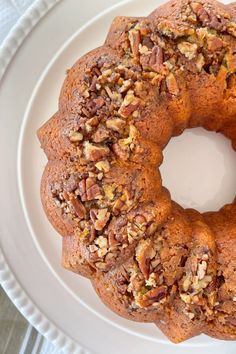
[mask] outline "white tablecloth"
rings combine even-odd
[[[21,16],[34,1],[35,0],[0,0],[0,45],[3,40]],[[52,344],[45,340],[44,340],[42,344],[42,338],[39,332],[36,336],[32,334],[34,330],[30,324],[25,335],[25,337],[22,343],[21,349],[19,350],[19,354],[25,354],[29,346],[29,342],[33,341],[33,348],[31,352],[33,354],[62,354],[62,352],[55,349],[55,348]]]

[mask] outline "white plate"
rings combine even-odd
[[[105,354],[116,353],[163,353],[195,353],[210,354],[215,351],[227,354],[235,353],[236,343],[216,341],[205,336],[200,336],[178,346],[170,344],[155,326],[130,322],[118,317],[102,305],[88,281],[64,270],[60,266],[60,238],[46,220],[39,198],[39,183],[46,160],[39,146],[35,133],[42,123],[56,111],[58,94],[67,69],[79,56],[102,43],[112,18],[117,15],[146,15],[163,1],[155,0],[132,0],[118,4],[117,0],[82,1],[74,0],[63,0],[49,12],[48,7],[57,1],[38,1],[35,6],[12,35],[12,39],[5,43],[5,49],[0,58],[7,61],[12,55],[6,49],[16,50],[20,41],[25,37],[24,33],[33,28],[33,24],[45,13],[48,12],[26,38],[8,67],[1,83],[0,92],[1,121],[0,138],[1,163],[0,188],[1,231],[0,240],[2,251],[0,255],[0,277],[2,285],[20,310],[35,327],[56,345],[69,353],[85,352]],[[171,178],[178,145],[180,157],[186,149],[186,144],[193,146],[193,153],[199,146],[199,140],[194,139],[200,131],[187,132],[182,139],[170,144],[166,152],[168,163],[163,166],[164,182],[174,191],[180,191],[174,195],[183,204],[189,204],[191,199],[199,209],[203,209],[205,194],[203,183],[191,192],[189,183],[185,183],[185,190],[181,190],[181,169],[176,170],[177,185]],[[201,143],[211,154],[215,147],[215,158],[213,167],[208,171],[218,175],[216,180],[221,183],[227,181],[228,189],[220,192],[220,198],[214,198],[214,205],[228,201],[233,194],[233,183],[236,170],[233,166],[233,154],[226,140],[215,136],[213,146],[208,134],[204,133]],[[212,188],[211,193],[219,187],[217,183]],[[86,26],[82,27],[90,18],[94,18]],[[208,208],[213,204],[205,204]],[[105,12],[99,13],[107,8]]]

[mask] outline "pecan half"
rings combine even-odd
[[[75,212],[79,219],[84,219],[86,216],[86,210],[84,206],[78,198],[74,198],[70,200],[70,202]]]
[[[204,8],[202,4],[196,2],[192,2],[191,4],[190,2],[190,6],[195,14],[196,14],[201,22],[205,23],[209,22],[209,16],[207,12]]]
[[[160,46],[156,45],[152,48],[152,51],[149,62],[149,65],[153,70],[159,72],[162,67],[164,59],[163,49]]]
[[[79,194],[81,198],[82,201],[88,201],[96,199],[100,199],[101,195],[101,192],[100,187],[96,184],[96,180],[94,178],[90,178],[84,179],[79,183]]]
[[[138,263],[140,269],[145,279],[148,279],[150,270],[150,263],[151,259],[153,259],[156,253],[152,247],[152,243],[151,243],[150,239],[146,240],[141,240],[138,245],[136,249],[136,259]]]

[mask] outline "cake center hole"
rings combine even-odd
[[[181,205],[186,208],[193,208],[201,212],[212,210],[213,211],[217,210],[227,203],[231,203],[235,197],[236,187],[236,158],[235,153],[231,146],[231,142],[222,135],[213,132],[209,132],[202,128],[186,129],[182,135],[171,139],[164,151],[164,160],[160,169],[162,176],[163,184],[170,191],[172,199]]]

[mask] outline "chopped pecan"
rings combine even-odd
[[[145,45],[141,45],[140,43],[139,48],[139,53],[142,55],[146,55],[151,54],[151,52],[149,48]]]
[[[236,318],[232,316],[228,316],[225,318],[225,322],[228,324],[233,325],[231,326],[236,327]]]
[[[113,231],[111,231],[113,230],[109,231],[108,235],[108,239],[109,247],[112,247],[117,245],[118,243],[117,238],[116,240],[115,235]]]
[[[108,137],[109,139],[109,133],[105,127],[101,126],[100,127],[99,126],[97,130],[92,136],[92,140],[96,143],[100,143],[107,139]]]
[[[95,240],[95,244],[99,246],[99,248],[107,248],[108,246],[108,242],[107,238],[101,235]]]
[[[94,208],[90,210],[90,217],[94,225],[95,230],[99,231],[103,230],[103,229],[106,225],[110,217],[110,214],[106,208],[104,209],[94,209]]]
[[[139,56],[139,46],[141,38],[140,37],[140,31],[136,29],[131,29],[129,32],[129,39],[132,53],[135,59],[136,58]]]
[[[119,118],[113,118],[115,119],[110,119],[106,121],[106,124],[107,128],[115,131],[120,132],[122,131],[126,124],[125,121]]]
[[[198,72],[201,72],[204,65],[205,65],[205,61],[204,56],[200,53],[197,58],[196,61],[196,65]]]
[[[113,209],[112,210],[114,215],[117,216],[119,215],[125,203],[119,198],[115,201],[115,202],[113,206]]]
[[[170,73],[166,78],[166,83],[169,93],[173,95],[178,95],[179,91],[179,89],[178,84],[174,75],[172,74],[174,73]]]
[[[103,187],[103,188],[105,195],[106,198],[111,201],[112,200],[116,197],[115,196],[114,192],[116,188],[117,187],[113,187],[115,186],[109,184],[105,184]]]
[[[187,59],[192,60],[196,55],[198,46],[197,45],[197,44],[184,41],[185,42],[180,42],[177,46],[179,50]]]
[[[127,280],[123,274],[119,274],[121,275],[117,276],[116,281],[117,288],[119,292],[124,296],[127,291],[128,286],[127,284]]]
[[[207,268],[207,264],[206,261],[203,261],[198,264],[197,275],[200,281],[201,280],[204,278],[204,277],[206,273]]]
[[[90,111],[90,116],[93,116],[105,103],[105,101],[103,97],[100,97],[96,98],[89,102],[87,108],[88,106],[89,113]]]
[[[114,144],[113,143],[112,148],[113,150],[116,155],[122,160],[126,160],[128,159],[130,154],[129,155],[129,150],[127,149],[118,142]]]
[[[72,205],[75,212],[79,219],[84,219],[86,215],[86,210],[84,206],[78,198],[74,198],[70,200],[71,205]]]
[[[112,91],[108,85],[106,85],[105,88],[106,91],[108,96],[109,96],[110,99],[119,105],[122,103],[122,97],[120,93],[115,91]]]
[[[98,249],[98,247],[94,244],[90,245],[89,246],[89,251],[92,252],[92,253],[97,251]]]
[[[204,26],[207,26],[218,31],[222,31],[226,30],[226,26],[227,22],[226,19],[219,15],[214,14],[212,10],[210,8],[208,9],[205,8],[207,5],[204,8],[204,5],[197,2],[192,2],[190,5],[193,11],[197,16]]]
[[[79,194],[81,198],[82,201],[86,201],[87,200],[86,189],[86,179],[83,179],[83,180],[79,182],[78,191],[79,189]]]
[[[160,46],[156,45],[152,48],[152,51],[149,62],[149,66],[151,67],[153,71],[157,71],[158,73],[162,67],[164,59],[164,55],[163,50]]]
[[[72,143],[76,143],[82,141],[83,139],[83,135],[77,131],[72,131],[71,133],[70,131],[69,138]]]
[[[230,22],[227,27],[227,32],[233,36],[236,37],[236,23],[234,22]]]
[[[203,5],[197,2],[194,2],[190,3],[190,6],[195,14],[197,15],[200,21],[204,23],[204,24],[209,22],[209,17],[208,12],[204,9]]]
[[[97,77],[101,75],[101,73],[98,67],[94,66],[96,67],[93,67],[92,71]]]
[[[91,84],[89,88],[90,91],[96,91],[97,77],[98,76],[93,76]]]
[[[156,253],[152,247],[152,243],[151,243],[150,239],[146,239],[148,240],[141,240],[136,248],[136,258],[140,269],[145,279],[148,279],[150,270],[150,263],[151,259],[153,259]]]
[[[158,30],[164,35],[170,38],[174,38],[174,39],[186,36],[189,36],[194,34],[194,29],[188,26],[185,26],[177,27],[175,24],[168,20],[163,20],[158,23]]]
[[[92,144],[87,141],[84,144],[84,152],[85,158],[89,161],[97,161],[102,159],[103,158],[108,156],[110,152],[109,148],[108,147],[98,146]]]
[[[163,286],[161,286],[156,288],[155,288],[148,291],[139,302],[142,307],[147,307],[155,303],[157,303],[167,297],[167,287]]]
[[[181,293],[180,296],[181,300],[187,304],[190,304],[192,300],[190,295],[189,294]]]
[[[182,287],[183,287],[184,292],[187,292],[189,289],[192,282],[192,278],[191,274],[188,274],[183,281]]]
[[[100,171],[107,172],[110,170],[110,165],[108,161],[106,160],[102,160],[104,161],[100,161],[95,164],[96,168]]]
[[[87,199],[88,201],[96,199],[99,199],[101,196],[101,191],[99,186],[98,186],[93,178],[87,178],[86,181],[86,189]]]
[[[133,83],[131,79],[127,79],[129,80],[124,80],[122,83],[122,85],[119,90],[120,93],[123,93],[130,89]]]
[[[208,50],[214,52],[218,50],[221,50],[223,48],[224,44],[222,40],[221,39],[221,38],[214,36],[209,36],[207,39]]]
[[[119,110],[119,114],[123,117],[126,118],[132,114],[139,106],[140,104],[140,100],[136,97],[134,96],[134,92],[131,90],[129,90],[126,95]]]
[[[71,174],[69,178],[64,184],[64,190],[69,193],[73,192],[78,188],[79,182],[79,177],[75,174]]]
[[[83,179],[79,184],[79,194],[81,198],[82,201],[89,201],[95,199],[100,199],[101,195],[101,191],[99,186],[96,183],[95,179],[90,177],[86,179]]]
[[[88,118],[92,117],[91,116],[91,114],[89,110],[84,107],[83,106],[81,110],[85,117],[86,116]]]

